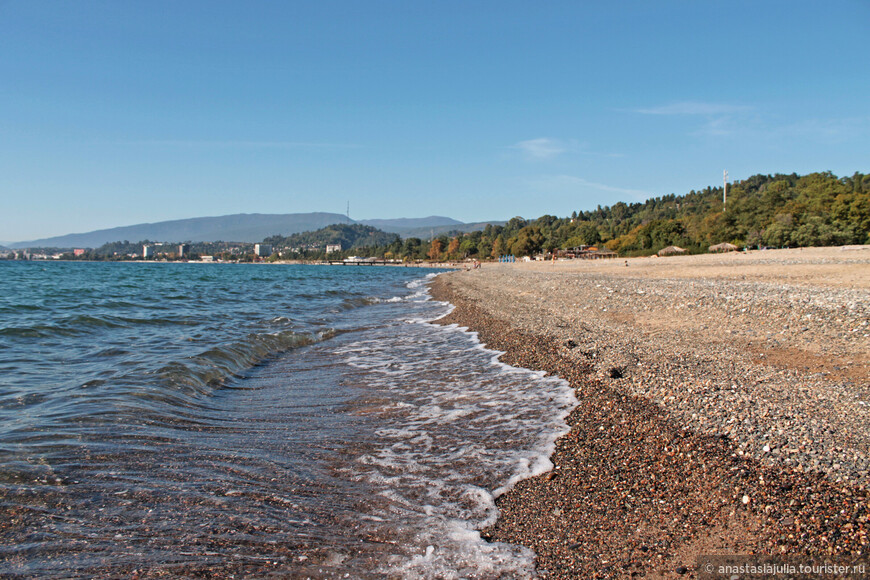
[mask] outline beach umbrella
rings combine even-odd
[[[657,253],[658,256],[665,256],[682,254],[686,253],[686,250],[677,246],[669,246],[664,248]]]

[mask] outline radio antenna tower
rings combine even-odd
[[[349,209],[349,200],[347,203],[346,218],[347,216],[347,223],[350,224]]]
[[[727,210],[727,186],[728,172],[726,169],[723,173],[723,212]]]

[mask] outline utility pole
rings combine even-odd
[[[723,174],[723,212],[727,211],[727,185],[728,173],[726,169]]]

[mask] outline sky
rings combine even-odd
[[[239,213],[347,212],[354,219],[447,216],[467,222],[556,215],[720,185],[726,169],[732,181],[758,174],[829,171],[841,176],[870,172],[870,42],[870,0],[711,1],[418,1],[398,0],[236,1],[0,0],[0,241],[21,241],[139,223]]]

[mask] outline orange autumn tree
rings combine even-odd
[[[439,260],[441,255],[442,246],[440,240],[436,238],[432,240],[429,250],[427,254],[430,260],[435,261]]]

